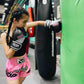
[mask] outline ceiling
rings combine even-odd
[[[0,24],[4,24],[5,20],[5,19],[9,13],[10,10],[15,0],[0,0]],[[5,6],[5,2],[7,4],[8,2],[8,7],[6,4]]]

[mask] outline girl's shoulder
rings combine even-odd
[[[3,32],[1,35],[1,39],[2,39],[6,38],[7,32],[8,31]]]

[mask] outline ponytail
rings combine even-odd
[[[9,45],[10,44],[9,39],[9,37],[8,39],[11,27],[13,20],[13,18],[11,18],[9,24],[8,30],[6,38],[7,45]]]

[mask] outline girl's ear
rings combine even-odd
[[[13,22],[16,22],[16,18],[15,19],[14,17]]]
[[[13,20],[14,25],[15,24],[18,22],[15,17]]]

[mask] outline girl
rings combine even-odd
[[[29,15],[27,11],[23,8],[17,8],[12,14],[10,21],[9,26],[7,31],[1,34],[1,37],[2,43],[6,57],[8,58],[6,65],[6,75],[7,83],[10,84],[22,84],[23,80],[24,82],[25,77],[29,75],[30,73],[30,63],[27,57],[25,52],[26,50],[26,46],[28,41],[27,37],[28,37],[26,30],[29,30],[27,29],[33,26],[42,25],[44,25],[45,21],[37,21],[29,23],[27,23]]]
[[[7,31],[2,33],[1,36],[2,43],[6,57],[8,58],[6,65],[6,75],[7,83],[10,84],[22,84],[22,83],[26,77],[27,76],[29,75],[31,70],[30,67],[30,63],[27,57],[26,52],[26,46],[28,41],[27,36],[28,38],[28,34],[27,32],[28,28],[32,27],[33,26],[42,25],[46,27],[47,27],[51,28],[49,27],[53,24],[52,21],[49,20],[45,21],[36,21],[29,23],[27,23],[29,15],[27,11],[23,8],[17,8],[12,14],[11,18],[10,19],[9,26]],[[57,21],[56,22],[57,24]]]

